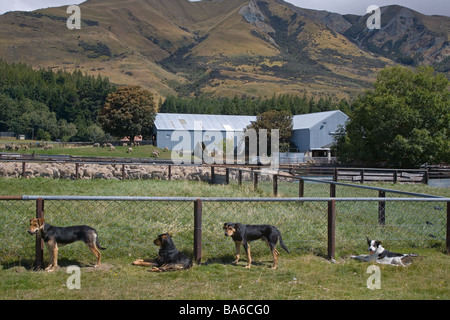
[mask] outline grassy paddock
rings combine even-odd
[[[144,268],[131,266],[132,257],[105,261],[102,267],[97,271],[87,267],[81,269],[81,290],[69,290],[66,285],[69,275],[64,267],[53,273],[39,272],[32,272],[21,267],[0,270],[0,299],[7,299],[128,299],[132,300],[147,299],[192,299],[196,300],[213,299],[239,300],[244,299],[257,300],[261,299],[272,300],[341,299],[381,299],[448,300],[450,296],[448,288],[450,278],[448,274],[449,258],[436,250],[418,250],[421,257],[413,264],[406,268],[381,265],[381,289],[374,291],[367,289],[367,269],[369,265],[346,259],[339,259],[335,265],[320,257],[311,254],[297,255],[281,254],[279,261],[279,269],[270,270],[270,255],[257,257],[252,269],[244,269],[245,259],[236,266],[230,264],[231,259],[218,263],[210,263],[197,266],[190,270],[171,273],[150,273]],[[77,263],[65,260],[66,264]],[[230,243],[230,252],[234,246]]]
[[[82,266],[82,290],[67,290],[65,267],[53,274],[29,271],[33,256],[34,238],[25,233],[29,219],[34,213],[34,202],[0,203],[2,225],[7,226],[0,233],[10,238],[19,239],[19,243],[9,244],[4,240],[0,249],[3,260],[5,247],[24,253],[24,258],[2,265],[0,271],[0,299],[288,299],[449,299],[448,282],[449,257],[443,253],[442,243],[436,242],[430,248],[412,247],[407,243],[386,242],[390,250],[416,253],[421,256],[414,264],[406,268],[380,266],[382,273],[382,290],[370,291],[366,287],[368,265],[346,258],[347,253],[361,254],[367,251],[363,237],[373,229],[364,212],[374,209],[368,205],[343,208],[353,215],[338,217],[337,226],[347,221],[347,227],[337,233],[338,246],[337,263],[333,264],[323,258],[326,242],[326,229],[323,225],[326,220],[326,203],[288,204],[275,208],[266,204],[244,202],[236,206],[230,204],[204,203],[204,264],[183,272],[160,274],[148,273],[146,269],[131,266],[132,259],[156,256],[157,249],[151,242],[158,233],[171,231],[179,248],[192,257],[192,225],[193,207],[191,203],[183,204],[156,203],[152,208],[143,203],[61,202],[45,201],[46,216],[57,225],[80,223],[98,225],[102,245],[108,248],[103,255],[103,265],[98,271],[85,266],[95,260],[83,244],[75,244],[60,249],[61,266],[77,264]],[[83,180],[75,181],[38,178],[34,179],[0,179],[0,195],[119,195],[128,196],[251,197],[270,196],[270,191],[252,191],[250,186],[242,188],[236,186],[210,185],[200,182],[174,181],[125,181]],[[282,230],[285,242],[293,253],[289,254],[282,251],[278,271],[270,270],[271,258],[268,248],[261,242],[252,243],[253,269],[245,270],[246,257],[244,253],[238,266],[232,266],[234,243],[222,235],[221,225],[226,220],[238,220],[250,223],[274,223]],[[397,220],[413,212],[414,208],[396,206]],[[415,223],[423,229],[425,220]],[[317,243],[304,242],[304,239],[318,240]],[[440,214],[441,210],[433,210],[431,214]],[[383,231],[379,230],[377,235],[383,236]],[[426,228],[424,236],[431,231]],[[350,242],[339,242],[341,238]]]
[[[116,146],[114,151],[110,151],[107,147],[94,148],[93,146],[77,146],[69,145],[64,147],[57,144],[52,145],[56,146],[52,149],[44,149],[39,147],[35,147],[36,142],[23,143],[18,141],[13,143],[16,144],[31,146],[33,146],[27,150],[22,149],[14,153],[19,152],[25,154],[54,155],[82,156],[89,157],[116,157],[151,158],[153,157],[152,153],[156,150],[160,151],[159,159],[171,159],[171,151],[167,151],[150,145],[138,146],[134,146],[132,152],[128,153],[129,146]],[[51,142],[46,142],[42,145],[48,144],[52,144]],[[7,143],[0,140],[0,143]],[[0,150],[2,152],[6,152],[6,150]]]

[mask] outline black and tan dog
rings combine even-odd
[[[236,259],[233,264],[237,264],[240,258],[240,246],[242,245],[246,252],[248,260],[246,268],[250,268],[252,260],[251,258],[250,247],[248,242],[260,239],[266,242],[267,245],[270,249],[273,256],[273,264],[272,269],[277,269],[278,255],[280,254],[276,249],[277,242],[279,240],[281,247],[289,253],[289,251],[283,242],[280,231],[276,227],[269,225],[248,225],[237,223],[228,222],[224,224],[223,228],[225,232],[225,236],[231,237],[235,243],[236,249]]]
[[[171,237],[167,232],[158,236],[153,242],[156,245],[160,247],[157,259],[140,259],[133,261],[133,265],[139,266],[152,267],[149,271],[155,272],[172,271],[187,269],[192,268],[192,260],[188,258],[181,252],[177,250],[175,245]]]
[[[45,270],[49,272],[54,271],[58,266],[57,260],[58,258],[58,248],[76,241],[83,241],[95,255],[97,259],[97,263],[94,267],[100,266],[101,260],[101,254],[100,250],[105,250],[106,248],[101,247],[99,243],[97,231],[93,228],[85,225],[81,226],[59,227],[53,226],[47,223],[42,219],[32,218],[30,221],[30,228],[27,232],[32,235],[39,233],[49,249],[50,255],[50,261],[49,265]]]

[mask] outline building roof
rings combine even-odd
[[[228,115],[191,114],[161,113],[157,113],[154,124],[157,130],[186,130],[190,131],[195,130],[195,122],[200,123],[202,130],[209,130],[224,131],[228,129],[235,131],[242,131],[258,118],[254,116]],[[307,114],[293,116],[293,130],[308,129],[326,121],[329,117],[338,115],[345,119],[348,118],[344,113],[338,110],[331,111]]]
[[[293,130],[308,129],[313,127],[318,124],[325,122],[329,117],[336,115],[340,115],[346,118],[348,118],[343,112],[338,110],[333,110],[335,111],[331,111],[315,113],[308,114],[298,115],[293,116]]]
[[[195,122],[200,123],[203,130],[211,130],[226,131],[224,130],[242,131],[253,122],[256,121],[256,116],[241,116],[219,115],[195,114],[185,114],[163,113],[157,113],[154,124],[158,130],[194,130]]]

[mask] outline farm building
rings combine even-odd
[[[199,141],[195,135],[195,131],[200,132],[208,145],[210,141],[217,143],[222,142],[227,136],[227,132],[235,135],[235,146],[240,136],[244,135],[244,129],[257,119],[255,116],[239,116],[217,115],[195,114],[184,114],[158,113],[155,119],[154,128],[154,133],[156,144],[159,148],[167,148],[173,151],[175,147],[180,144],[180,134],[189,132],[189,141],[184,141],[183,149],[194,151]]]
[[[237,146],[240,139],[244,134],[244,129],[256,120],[256,116],[201,115],[197,114],[180,114],[160,113],[155,117],[154,134],[154,141],[159,148],[167,148],[172,151],[176,147],[180,148],[180,143],[185,139],[182,149],[193,151],[198,147],[199,136],[199,132],[207,144],[214,143],[227,139],[227,133],[234,135],[234,145]],[[331,111],[317,113],[299,115],[293,116],[293,132],[291,140],[298,150],[297,155],[301,156],[298,162],[303,162],[303,157],[331,157],[330,148],[334,141],[334,136],[340,126],[344,126],[348,118],[342,111]],[[181,135],[186,138],[182,140]]]
[[[348,115],[338,110],[332,111],[315,113],[293,116],[293,133],[291,139],[292,143],[297,147],[298,151],[297,158],[331,158],[331,147],[334,143],[334,138],[339,128],[344,127],[348,119]]]

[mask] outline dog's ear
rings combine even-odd
[[[366,236],[367,242],[370,246],[370,241],[371,241],[368,236],[367,238]]]
[[[44,218],[39,218],[38,221],[39,226],[40,226],[44,225],[45,221]]]
[[[382,243],[382,242],[378,240],[376,241],[375,242],[376,246],[380,246]]]

